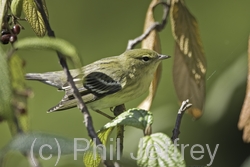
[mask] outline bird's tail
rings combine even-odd
[[[54,112],[56,111],[60,111],[72,108],[77,106],[77,102],[76,99],[69,99],[66,95],[57,105],[50,108],[47,112],[48,113]]]
[[[62,89],[63,86],[66,82],[66,78],[65,80],[64,73],[62,72],[49,72],[45,73],[29,73],[25,75],[25,78],[28,80],[36,80],[47,84],[58,88],[58,89]]]
[[[37,73],[29,73],[25,75],[25,78],[28,80],[35,80],[42,81],[46,81],[46,78],[43,77],[43,74]]]
[[[49,72],[45,73],[29,73],[25,75],[25,78],[28,80],[36,80],[56,87],[60,89],[58,90],[62,90],[63,86],[66,81],[63,80],[61,76],[63,75],[63,73],[61,74],[58,72]],[[75,98],[71,95],[72,93],[70,90],[71,89],[66,89],[65,91],[66,94],[60,102],[55,106],[51,108],[47,111],[48,113],[58,111],[60,111],[75,107],[77,104],[77,102]],[[71,96],[69,97],[70,94]]]

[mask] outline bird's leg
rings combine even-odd
[[[111,120],[115,118],[116,117],[113,117],[99,110],[96,110],[94,111],[108,118],[108,119],[112,119]]]
[[[117,106],[113,109],[112,107],[112,111],[116,117],[125,111],[126,111],[125,105],[123,104]]]

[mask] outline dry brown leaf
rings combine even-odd
[[[189,70],[187,65],[185,65],[184,55],[183,54],[180,50],[178,44],[175,44],[175,49],[173,69],[173,75],[177,75],[179,76],[174,76],[174,82],[176,90],[177,95],[180,101],[181,102],[189,98],[193,106],[187,111],[191,113],[194,118],[198,118],[202,115],[201,109],[203,106],[203,102],[205,94],[205,80],[204,80],[200,82],[200,86],[196,86],[198,85],[194,79],[190,79],[190,75],[188,73]],[[201,93],[202,95],[204,97],[201,97]]]
[[[149,93],[148,95],[138,107],[139,108],[146,110],[149,110],[151,106],[153,100],[155,96],[158,85],[161,75],[162,68],[162,64],[160,64],[157,69],[154,75],[154,78],[149,88]],[[142,44],[142,48],[147,49],[155,50],[156,52],[161,53],[161,49],[159,36],[157,31],[155,30],[153,30],[148,36],[147,38],[143,40]],[[151,4],[149,6],[146,16],[144,28],[144,33],[147,29],[147,28],[151,26],[155,22],[153,14],[153,10],[154,6],[160,2],[160,0],[152,0]]]
[[[194,118],[199,118],[202,114],[203,107],[205,99],[205,82],[206,66],[206,62],[202,45],[199,33],[198,27],[198,23],[194,17],[189,11],[185,5],[183,0],[171,0],[171,7],[170,11],[172,30],[176,42],[175,49],[174,61],[173,72],[173,77],[175,89],[179,100],[181,102],[187,99],[189,99],[193,106],[188,110]]]
[[[241,130],[244,129],[243,135],[243,139],[244,141],[249,143],[250,141],[250,81],[249,83],[250,79],[250,37],[249,35],[248,48],[248,78],[246,94],[243,106],[241,112],[238,124],[238,128]]]

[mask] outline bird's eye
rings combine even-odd
[[[146,62],[150,60],[150,58],[146,56],[141,59]]]

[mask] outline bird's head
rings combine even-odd
[[[139,69],[146,72],[151,71],[153,71],[154,72],[161,61],[165,59],[170,58],[170,56],[166,55],[162,55],[152,50],[146,49],[132,49],[134,50],[129,50],[123,53],[123,58],[127,59],[123,62],[129,63],[125,66],[134,68],[135,70]]]

